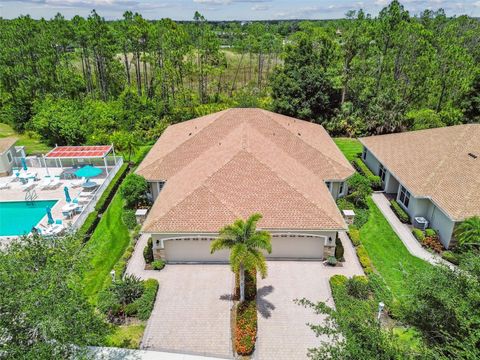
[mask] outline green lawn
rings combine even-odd
[[[85,293],[94,304],[96,301],[96,297],[98,293],[110,279],[110,271],[121,257],[130,243],[130,237],[129,232],[122,220],[123,200],[118,192],[103,215],[91,238],[86,246],[86,250],[90,251],[91,260],[90,261],[92,267],[87,272],[84,279]]]
[[[354,138],[334,138],[334,141],[336,144],[344,154],[346,158],[350,161],[352,161],[357,155],[362,153],[362,146],[360,142],[356,139]]]
[[[117,326],[112,334],[107,337],[106,341],[106,345],[112,347],[118,347],[134,349],[138,349],[145,329],[145,323],[140,324],[126,325]]]
[[[19,139],[16,144],[18,146],[25,146],[25,151],[27,155],[32,155],[44,153],[48,152],[52,148],[40,141],[40,139],[35,136],[31,137],[30,138],[29,133],[20,134],[16,133],[14,129],[7,124],[0,123],[0,138],[13,136]]]
[[[405,283],[405,274],[422,271],[433,265],[411,255],[371,198],[368,198],[368,204],[370,211],[369,220],[360,230],[361,242],[367,251],[371,259],[374,266],[383,278],[392,291],[394,296],[399,299],[408,295]]]

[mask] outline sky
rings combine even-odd
[[[374,16],[390,1],[386,0],[358,1],[352,0],[208,0],[0,0],[0,17],[11,18],[28,14],[34,18],[50,18],[59,12],[67,18],[71,18],[75,15],[87,16],[93,8],[106,19],[116,19],[121,18],[124,11],[128,10],[141,13],[146,19],[158,19],[167,17],[176,20],[191,20],[195,11],[199,11],[209,20],[264,20],[287,19],[332,19],[344,17],[347,11],[361,8]],[[449,1],[443,0],[402,0],[402,4],[413,14],[418,14],[421,10],[443,8],[448,15],[459,15],[466,14],[472,16],[480,17],[480,0]]]

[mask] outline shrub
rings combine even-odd
[[[425,236],[428,237],[433,237],[437,236],[437,234],[435,230],[430,228],[427,228],[425,231]]]
[[[337,201],[337,205],[340,210],[354,210],[355,208],[354,204],[350,202],[344,198],[339,198]]]
[[[125,201],[125,206],[128,208],[135,208],[139,204],[146,200],[146,195],[148,188],[148,184],[146,180],[141,176],[132,173],[127,176],[120,187],[120,193]]]
[[[402,223],[409,223],[410,221],[409,215],[403,209],[399,204],[397,201],[392,199],[390,202],[392,211],[394,212]]]
[[[133,316],[137,315],[138,311],[138,304],[136,301],[125,306],[124,310],[124,314],[129,317],[133,317]]]
[[[329,256],[327,259],[327,264],[331,266],[336,266],[337,262],[337,260],[335,256]]]
[[[129,230],[133,230],[136,227],[137,223],[136,217],[134,211],[129,209],[125,209],[122,214],[122,220]]]
[[[151,263],[153,270],[162,270],[165,266],[165,261],[161,260],[156,260]]]
[[[237,306],[236,312],[235,331],[235,347],[237,354],[246,356],[251,354],[253,352],[255,344],[257,331],[257,316],[256,301],[245,301]]]
[[[442,253],[442,252],[444,249],[443,245],[440,242],[437,236],[432,236],[434,237],[425,237],[425,238],[422,242],[423,245],[428,248],[438,253]]]
[[[118,300],[117,296],[108,288],[99,292],[97,300],[97,307],[99,311],[107,315],[108,319],[111,321],[122,313],[122,307]]]
[[[349,194],[344,198],[349,202],[353,203],[356,207],[360,207],[365,208],[367,207],[366,201],[368,197],[372,192],[369,180],[363,176],[357,173],[356,172],[353,176],[348,179],[347,184],[348,182]]]
[[[97,213],[102,213],[106,210],[112,199],[123,178],[124,178],[128,171],[128,164],[123,164],[118,171],[110,183],[104,191],[101,196],[98,200],[95,206],[95,210],[99,212]]]
[[[368,209],[360,208],[356,208],[355,211],[355,215],[353,223],[357,228],[361,228],[362,226],[366,224],[369,218],[370,212]]]
[[[116,297],[121,304],[126,305],[131,303],[142,296],[145,290],[144,286],[144,282],[137,277],[133,275],[125,276],[123,280],[113,282],[110,287],[111,291],[116,295]]]
[[[153,262],[154,261],[153,246],[153,241],[151,237],[150,237],[147,242],[147,244],[144,249],[143,251],[143,255],[146,263],[149,264]]]
[[[134,251],[134,246],[130,245],[126,250],[121,259],[116,263],[114,267],[116,279],[121,280],[125,272],[127,264],[132,255]]]
[[[334,275],[330,278],[329,282],[331,287],[337,287],[345,285],[348,279],[346,276],[342,275]]]
[[[344,259],[344,248],[340,238],[337,237],[336,239],[335,258],[339,261],[343,261]]]
[[[412,233],[417,240],[421,242],[424,240],[425,236],[425,235],[422,230],[415,228],[412,231]]]
[[[363,161],[361,158],[355,158],[353,162],[354,166],[360,173],[366,177],[370,184],[369,185],[374,189],[380,189],[381,187],[381,178],[378,176],[374,175],[370,169],[368,167]]]
[[[157,280],[153,279],[149,279],[144,282],[144,293],[140,298],[135,301],[137,308],[137,315],[140,320],[148,320],[150,316],[153,309],[159,285]]]
[[[347,293],[351,296],[356,298],[365,300],[369,298],[371,291],[369,284],[368,278],[364,276],[353,276],[352,278],[348,279],[346,283],[346,287]]]
[[[361,245],[359,245],[356,249],[357,255],[359,259],[359,261],[365,272],[366,273],[368,274],[373,272],[373,267],[371,261],[365,248]]]
[[[447,261],[455,265],[459,265],[460,261],[459,257],[454,253],[450,251],[444,251],[442,254],[442,258]]]
[[[349,229],[349,236],[354,246],[359,246],[360,244],[360,232],[356,227],[352,226],[350,226]]]

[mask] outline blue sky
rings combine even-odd
[[[209,20],[246,20],[269,19],[290,19],[294,18],[311,19],[327,19],[343,17],[347,10],[362,8],[373,15],[377,14],[379,10],[387,4],[388,0],[359,1],[353,0],[220,0],[0,0],[0,16],[6,18],[13,18],[23,14],[28,14],[35,18],[50,18],[58,12],[70,18],[76,15],[87,16],[92,9],[96,9],[101,15],[108,19],[120,18],[125,10],[140,12],[145,18],[156,19],[167,17],[177,20],[190,20],[197,9]],[[455,15],[466,14],[480,17],[480,0],[449,1],[441,0],[403,0],[402,2],[407,9],[414,14],[426,9],[433,9],[444,8],[448,15]]]

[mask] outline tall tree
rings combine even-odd
[[[232,269],[235,273],[239,273],[240,283],[240,302],[245,301],[245,270],[251,271],[255,270],[260,272],[263,279],[267,274],[267,267],[265,257],[261,250],[271,253],[272,249],[271,240],[271,235],[266,231],[256,229],[256,225],[262,217],[259,213],[251,215],[246,221],[239,219],[232,224],[226,226],[219,231],[219,237],[211,243],[211,254],[222,249],[230,249],[230,262]]]

